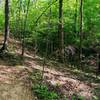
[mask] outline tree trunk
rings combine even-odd
[[[2,48],[1,47],[0,52],[4,52],[2,51],[7,50],[8,41],[9,37],[9,0],[5,0],[5,28],[4,41]]]
[[[81,0],[80,3],[80,49],[79,47],[80,51],[79,55],[80,63],[81,68],[82,67],[81,63],[82,59],[82,47],[83,35],[83,29],[82,31],[83,27],[83,0]]]
[[[77,6],[77,0],[76,0],[75,7],[75,13],[74,17],[75,15],[74,27],[74,32],[77,33],[77,8],[78,4]]]
[[[98,64],[98,71],[100,75],[100,54],[98,54],[97,62]]]
[[[59,42],[59,50],[60,56],[59,54],[61,61],[65,62],[64,61],[64,38],[63,25],[63,0],[59,0],[59,21],[58,30],[59,40],[58,38]]]
[[[27,9],[25,12],[25,7],[24,10],[24,14],[26,12],[26,13],[24,21],[24,28],[23,29],[24,31],[22,35],[22,54],[20,55],[24,56],[25,48],[25,40],[26,28],[28,15],[30,4],[30,0],[28,0]]]

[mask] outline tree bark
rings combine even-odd
[[[75,7],[75,14],[74,17],[75,15],[74,27],[74,32],[77,33],[77,0],[76,0]]]
[[[6,50],[7,50],[8,43],[9,35],[9,0],[5,0],[5,28],[4,41],[2,48],[1,47],[0,52],[2,52]]]
[[[98,69],[99,75],[100,73],[100,54],[98,53],[97,61]]]
[[[59,42],[59,51],[60,55],[59,55],[61,60],[64,62],[64,37],[63,24],[63,0],[59,0],[59,19],[58,32],[59,40],[58,38]]]
[[[22,35],[22,56],[24,56],[25,48],[25,37],[26,31],[27,19],[29,11],[30,1],[31,0],[28,0],[27,8],[25,17],[24,22],[24,28],[23,29],[24,31]],[[25,10],[24,8],[24,12],[25,14]]]
[[[80,52],[79,53],[80,65],[82,68],[81,60],[82,62],[82,47],[83,35],[83,0],[81,0],[80,3],[80,48],[79,46]]]

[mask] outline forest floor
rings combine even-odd
[[[10,53],[6,53],[6,54],[1,56],[0,59],[0,100],[36,100],[32,93],[31,87],[30,74],[31,72],[32,74],[35,70],[39,71],[42,71],[43,67],[43,58],[41,58],[37,56],[34,57],[32,53],[28,52],[25,53],[24,57],[23,59],[20,55],[20,47],[17,46],[17,50],[15,54],[13,51],[10,51]],[[77,68],[61,64],[60,63],[48,60],[46,60],[46,62],[44,70],[44,79],[45,83],[50,84],[50,88],[52,86],[55,90],[56,91],[61,95],[69,96],[75,94],[80,95],[85,97],[85,100],[93,100],[92,97],[100,97],[100,76],[94,75],[96,74],[88,73],[84,72],[80,70],[77,70]],[[98,99],[99,100],[100,100],[100,98]],[[12,48],[11,46],[10,48]],[[13,46],[14,48],[14,45]]]

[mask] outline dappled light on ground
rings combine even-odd
[[[23,70],[25,69],[12,67],[10,66],[11,67],[7,66],[4,66],[0,65],[0,100],[33,100],[32,95],[31,88],[29,87],[30,85],[28,79],[28,75],[27,71]]]
[[[5,100],[6,96],[7,97],[11,98],[6,100],[33,100],[32,97],[31,86],[31,82],[29,81],[29,77],[30,73],[34,73],[34,70],[41,72],[43,71],[43,58],[36,56],[32,56],[32,54],[28,52],[26,52],[23,58],[19,55],[20,52],[19,51],[18,55],[11,54],[7,54],[3,59],[0,59],[0,91],[2,94],[0,93],[0,95],[3,99],[0,100]],[[100,89],[99,78],[99,75],[97,78],[95,74],[94,78],[91,74],[83,72],[79,70],[73,69],[73,70],[66,66],[63,66],[61,63],[57,64],[49,63],[52,61],[47,61],[47,62],[44,67],[44,82],[49,86],[50,90],[52,89],[57,92],[59,92],[57,93],[66,97],[67,96],[74,95],[74,94],[83,96],[87,99],[85,100],[92,100],[92,97],[97,95],[98,97],[100,93],[98,92],[94,93],[95,88],[96,88]],[[5,58],[6,60],[10,57],[6,58],[7,56],[11,56],[9,60],[5,62]],[[90,79],[88,82],[88,79],[86,80],[83,79],[87,77],[91,78]],[[99,80],[99,81],[95,82],[93,79],[93,78]],[[93,81],[89,82],[91,80]],[[19,61],[21,60],[22,62]],[[14,62],[11,61],[16,61]],[[26,96],[27,94],[27,98]],[[14,99],[15,98],[17,99]]]
[[[64,72],[59,69],[59,66],[58,68],[59,70],[56,69],[51,66],[45,66],[44,73],[44,79],[46,83],[55,88],[56,86],[58,93],[59,91],[61,95],[62,94],[66,96],[69,96],[75,94],[83,96],[88,100],[92,100],[92,97],[95,96],[94,91],[93,93],[94,88],[98,87],[99,88],[100,88],[100,84],[96,83],[88,83],[83,80],[82,82],[82,78],[80,81],[80,78],[77,78],[81,76],[81,75],[79,76],[75,75],[74,77],[74,73],[71,72],[66,70],[65,72],[64,70]],[[37,70],[42,71],[43,69],[41,65],[37,64],[37,62],[33,60],[34,59],[36,58],[33,58],[29,60],[26,60],[25,64],[26,64],[29,69],[29,67],[32,68],[34,71],[34,69]],[[82,73],[80,70],[80,74]],[[83,73],[82,75],[84,75]]]

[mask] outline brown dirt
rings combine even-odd
[[[75,76],[74,69],[72,73],[70,70],[72,69],[70,69],[65,66],[63,66],[59,64],[59,66],[56,65],[56,67],[52,66],[48,66],[51,64],[48,64],[48,61],[45,66],[44,73],[44,81],[48,84],[49,84],[54,87],[56,87],[56,89],[58,92],[59,93],[64,95],[65,96],[69,96],[75,94],[83,96],[85,99],[86,100],[92,100],[93,97],[97,95],[94,94],[94,89],[96,88],[100,89],[100,84],[95,82],[96,81],[92,82],[93,81],[89,82],[89,79],[87,82],[83,80],[82,81],[82,77],[85,77],[84,73],[81,70],[78,75],[76,74]],[[39,65],[39,61],[40,63],[43,59],[38,57],[35,58],[30,55],[27,54],[25,55],[27,59],[25,61],[26,67],[27,65],[29,69],[30,68],[34,70],[34,69],[37,70],[42,71],[43,69],[41,65],[41,63]],[[81,80],[80,81],[80,77],[81,75]],[[97,94],[100,96],[100,93]],[[91,78],[92,80],[92,76],[91,74]],[[98,78],[95,76],[94,74],[95,78]],[[100,78],[99,81],[100,83]],[[77,71],[76,73],[78,73]],[[29,59],[30,58],[32,59]]]
[[[42,71],[43,67],[41,64],[39,64],[43,59],[39,57],[34,57],[32,53],[31,55],[29,52],[27,52],[24,57],[24,62],[23,66],[17,63],[13,67],[11,63],[9,67],[8,64],[13,62],[2,60],[0,60],[0,100],[35,100],[35,98],[36,97],[32,96],[31,86],[30,83],[28,79],[29,75],[28,73],[33,71],[31,70],[37,70]],[[57,64],[56,67],[51,65],[50,66],[46,65],[44,71],[44,78],[45,82],[49,84],[54,87],[57,86],[58,91],[62,94],[66,96],[73,95],[73,94],[77,94],[85,97],[86,99],[87,100],[92,100],[92,97],[95,96],[94,92],[93,92],[95,87],[96,88],[100,89],[100,84],[95,82],[92,82],[88,83],[83,81],[78,78],[81,76],[85,74],[82,72],[81,71],[78,75],[71,71],[65,65],[63,68],[63,66],[59,64],[59,67]],[[20,52],[19,46],[21,45],[19,45],[15,48],[17,48],[17,54],[19,55],[21,51]],[[9,62],[6,64],[4,63]],[[97,94],[100,95],[100,93]]]
[[[30,82],[28,80],[28,75],[27,70],[26,72],[23,68],[19,67],[21,68],[16,68],[9,66],[11,67],[0,65],[0,100],[34,100],[32,96],[32,92],[30,86]]]

